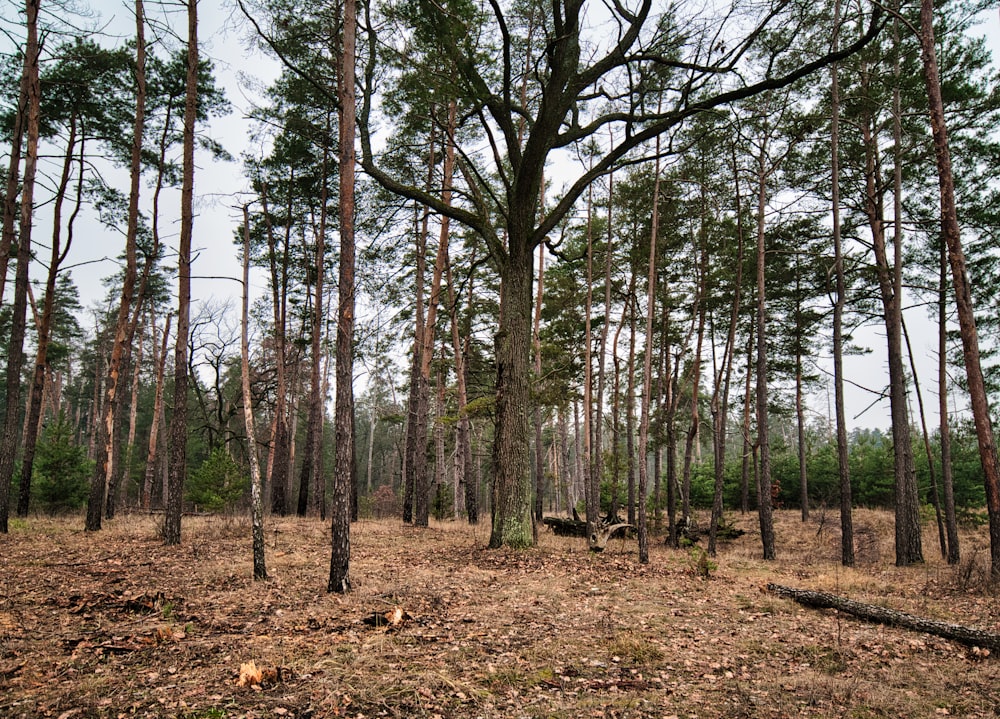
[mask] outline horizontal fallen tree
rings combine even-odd
[[[802,605],[815,608],[831,608],[873,623],[899,627],[929,634],[958,642],[964,645],[989,649],[993,653],[1000,652],[1000,635],[981,629],[927,619],[877,605],[859,602],[826,592],[800,589],[769,583],[767,587],[768,591],[793,600]]]

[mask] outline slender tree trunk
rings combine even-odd
[[[594,419],[594,440],[592,461],[597,500],[598,514],[600,513],[600,487],[603,475],[604,464],[603,413],[606,377],[608,335],[611,322],[611,276],[613,240],[612,204],[614,185],[613,172],[609,177],[608,216],[607,241],[604,250],[604,315],[601,330],[598,359],[597,396],[592,410]]]
[[[928,496],[935,511],[935,517],[939,538],[939,545],[942,558],[947,558],[947,542],[934,458],[927,426],[925,409],[915,360],[912,346],[905,321],[901,326],[909,360],[910,369],[913,380],[914,393],[917,399],[922,438],[928,465],[928,472],[930,483]]]
[[[736,333],[738,326],[743,284],[744,242],[744,228],[742,218],[742,204],[735,144],[731,148],[731,154],[735,195],[736,228],[737,238],[736,269],[728,332],[719,373],[715,379],[715,390],[712,396],[714,477],[713,505],[709,533],[708,552],[715,557],[716,549],[717,530],[723,514],[723,495],[725,476],[726,433],[730,387],[736,347]]]
[[[835,401],[841,532],[841,561],[844,566],[853,566],[855,561],[853,533],[853,505],[850,475],[849,452],[845,411],[843,356],[843,314],[846,301],[846,285],[842,241],[840,207],[840,192],[839,127],[840,101],[838,63],[831,65],[831,204],[833,239],[835,256],[836,296],[833,311],[833,353]],[[834,49],[836,51],[839,38],[841,11],[841,0],[835,0]]]
[[[129,421],[125,449],[125,457],[122,463],[126,481],[121,483],[119,501],[119,506],[124,507],[128,496],[128,481],[131,477],[133,465],[134,448],[137,433],[139,395],[141,380],[141,372],[145,349],[145,329],[137,326],[138,334],[135,357],[132,363],[132,376],[129,405]],[[155,344],[155,335],[152,340]]]
[[[809,518],[809,502],[806,435],[803,381],[803,329],[801,321],[802,314],[800,265],[798,253],[796,254],[795,267],[796,336],[795,365],[795,403],[797,438],[797,453],[798,465],[801,521],[806,522]]]
[[[309,497],[309,485],[314,485],[311,507],[314,512],[324,516],[325,498],[322,459],[323,408],[325,398],[322,379],[322,337],[325,317],[323,308],[325,265],[325,239],[327,219],[329,144],[324,141],[322,168],[322,188],[320,194],[320,213],[319,226],[316,231],[314,262],[315,266],[315,296],[311,321],[310,391],[306,438],[300,474],[300,491],[297,509],[298,516],[304,516],[310,508]],[[327,138],[330,130],[330,116],[328,112],[327,119]]]
[[[243,276],[241,315],[241,387],[245,426],[247,435],[247,451],[251,476],[251,507],[253,570],[254,580],[267,580],[264,539],[262,480],[257,452],[252,400],[250,385],[249,350],[249,287],[250,227],[248,206],[243,205],[244,226],[243,261],[242,266]]]
[[[536,397],[533,403],[533,414],[535,457],[535,502],[534,515],[536,531],[543,518],[543,502],[545,483],[541,402],[536,391]],[[539,245],[538,260],[539,264],[532,338],[534,357],[534,380],[536,387],[540,386],[542,374],[540,327],[543,298],[544,276],[544,245]]]
[[[456,432],[456,440],[460,471],[459,482],[464,488],[466,517],[470,524],[478,524],[477,486],[472,483],[473,475],[473,464],[470,421],[466,407],[468,403],[464,349],[459,330],[457,301],[451,271],[451,262],[446,262],[447,281],[449,297],[451,328],[456,377],[458,422]]]
[[[62,208],[69,183],[76,143],[77,122],[74,116],[70,123],[70,132],[60,180],[53,207],[53,226],[50,255],[43,306],[37,329],[36,354],[32,384],[30,389],[24,432],[17,515],[24,518],[28,514],[34,457],[39,434],[43,398],[48,367],[47,354],[51,337],[55,303],[55,295],[58,271],[72,244],[72,224],[81,206],[82,181],[78,186],[77,203],[71,218],[65,248],[61,245]]]
[[[260,190],[263,214],[265,222],[268,246],[268,259],[271,278],[271,294],[274,323],[274,345],[276,378],[274,415],[268,477],[271,487],[271,507],[274,514],[284,516],[288,511],[289,444],[288,419],[288,394],[286,337],[288,268],[290,240],[287,229],[284,237],[281,264],[278,263],[278,239],[271,224],[267,186],[263,185]],[[293,172],[288,180],[289,187],[293,184],[295,177]]]
[[[636,275],[633,271],[630,278],[630,285],[627,299],[629,330],[629,350],[627,372],[627,384],[625,405],[626,419],[626,451],[628,494],[627,523],[637,526],[637,502],[646,503],[646,496],[637,492],[636,482],[635,409],[636,341],[637,306],[635,293],[636,287]],[[648,488],[648,479],[644,490]],[[646,456],[641,460],[646,463]]]
[[[682,474],[682,515],[686,526],[689,521],[691,512],[690,494],[691,488],[691,475],[694,449],[700,434],[700,423],[699,400],[703,343],[706,324],[706,306],[705,297],[708,278],[708,254],[702,237],[702,246],[700,254],[700,260],[697,265],[698,287],[692,310],[697,318],[697,326],[694,356],[691,360],[691,383],[690,424],[685,437],[685,450]]]
[[[102,421],[99,432],[98,451],[87,510],[86,527],[88,531],[100,530],[106,494],[109,502],[113,500],[113,493],[107,494],[113,483],[116,436],[116,411],[119,405],[120,375],[131,341],[130,320],[137,279],[137,244],[140,188],[146,93],[145,70],[145,21],[142,0],[137,0],[135,7],[136,21],[136,104],[131,151],[130,190],[126,240],[126,268],[116,320],[111,355],[108,365]],[[196,86],[192,86],[190,77],[188,92],[196,92]],[[190,98],[193,114],[195,99]]]
[[[593,412],[594,408],[593,390],[592,343],[592,324],[591,319],[593,303],[593,224],[592,220],[593,198],[593,188],[588,190],[586,223],[587,243],[586,261],[587,265],[587,288],[585,309],[584,352],[583,425],[583,457],[585,501],[585,511],[587,526],[587,533],[590,549],[596,551],[600,508],[599,471],[600,462],[593,457],[600,454],[600,447],[594,444]]]
[[[19,89],[17,110],[14,114],[10,138],[10,154],[4,200],[2,234],[0,234],[0,305],[3,302],[9,262],[11,256],[11,248],[15,246],[16,238],[15,227],[18,216],[18,205],[17,201],[20,178],[20,167],[26,122],[28,118],[28,74],[22,72]]]
[[[331,512],[332,523],[331,560],[327,591],[342,593],[349,591],[351,491],[355,483],[354,437],[353,354],[355,299],[355,236],[354,232],[355,194],[355,60],[357,23],[356,0],[345,0],[343,10],[343,32],[341,58],[339,135],[340,140],[339,167],[340,226],[341,246],[339,271],[336,358],[335,441],[335,455]]]
[[[188,17],[187,69],[183,141],[183,173],[181,193],[181,224],[178,251],[178,305],[174,376],[174,405],[170,425],[170,467],[163,537],[166,545],[180,544],[184,484],[186,476],[187,450],[188,342],[189,337],[191,286],[191,245],[193,225],[193,203],[195,128],[198,93],[198,21],[197,8],[199,0],[187,0]]]
[[[638,509],[638,546],[639,562],[646,565],[649,561],[648,529],[644,500],[648,483],[648,464],[650,417],[650,410],[654,385],[652,379],[653,331],[656,306],[657,250],[661,177],[660,168],[660,153],[661,141],[658,135],[655,142],[654,190],[652,200],[651,226],[648,257],[646,294],[645,339],[642,390],[640,397],[640,416],[638,450],[639,475],[638,480],[638,493],[641,500]]]
[[[21,373],[26,323],[28,272],[31,255],[31,237],[34,189],[38,158],[40,107],[38,14],[41,0],[26,0],[26,17],[27,39],[24,56],[23,76],[27,91],[27,152],[21,198],[19,235],[16,249],[17,265],[8,354],[3,432],[0,438],[0,533],[7,533],[10,504],[10,493],[21,426],[19,421]]]
[[[765,144],[761,149],[758,180],[757,235],[757,254],[756,359],[756,392],[757,448],[759,452],[760,469],[758,481],[758,512],[764,560],[775,560],[775,541],[772,511],[772,493],[768,407],[766,311],[766,248],[765,217],[767,192],[765,167],[766,149]]]
[[[942,233],[948,248],[948,256],[951,269],[971,403],[984,479],[985,491],[990,523],[991,557],[991,572],[994,577],[1000,576],[1000,469],[981,364],[977,330],[971,293],[967,276],[964,252],[962,247],[954,194],[954,184],[935,48],[933,21],[933,1],[921,0],[920,35],[923,65],[939,179]]]
[[[157,356],[155,337],[155,320],[150,309],[151,318],[150,325],[154,334],[153,347],[154,364],[156,365],[156,383],[154,397],[154,402],[143,483],[142,498],[142,508],[147,511],[151,508],[152,488],[157,461],[159,432],[162,422],[165,379],[165,372],[168,343],[172,314],[168,314],[162,334],[162,344]]]
[[[947,560],[949,564],[957,564],[960,559],[960,552],[953,482],[950,424],[948,410],[947,316],[948,262],[946,245],[942,237],[940,241],[940,271],[938,309],[938,363],[939,431],[942,472],[942,483],[948,551]]]

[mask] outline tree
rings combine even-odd
[[[135,0],[136,40],[135,76],[136,82],[136,97],[130,163],[130,186],[126,241],[126,268],[120,303],[116,320],[112,350],[107,370],[108,375],[105,387],[104,414],[100,425],[103,441],[99,441],[99,451],[89,499],[86,526],[88,532],[101,529],[101,518],[104,512],[105,493],[112,478],[115,435],[115,420],[120,374],[127,347],[131,345],[136,323],[132,316],[134,295],[137,276],[137,239],[139,228],[139,207],[146,94],[146,63],[145,18],[142,0]],[[139,308],[135,307],[133,316],[138,317]],[[145,264],[147,277],[151,263]]]
[[[991,573],[994,578],[1000,576],[1000,471],[980,359],[978,336],[971,295],[969,288],[955,202],[955,195],[946,123],[935,50],[934,27],[934,4],[929,0],[921,0],[919,37],[923,70],[926,87],[940,191],[941,217],[941,231],[946,243],[957,307],[968,383],[983,473],[990,524],[991,554]]]
[[[183,490],[187,466],[187,439],[188,347],[190,316],[191,244],[194,217],[193,202],[195,131],[198,103],[198,74],[199,65],[197,0],[187,0],[187,65],[183,141],[183,175],[181,193],[181,222],[178,252],[178,304],[174,367],[174,403],[170,426],[170,467],[163,536],[166,545],[180,544]]]
[[[777,21],[794,25],[802,20],[794,11],[765,13],[748,33],[728,47],[682,33],[686,23],[669,15],[654,15],[651,0],[645,0],[634,12],[618,4],[607,11],[620,30],[604,48],[585,31],[585,4],[579,0],[561,0],[547,10],[542,28],[545,51],[530,67],[519,66],[511,47],[514,10],[498,1],[491,3],[492,16],[470,23],[468,13],[452,11],[452,3],[417,2],[409,23],[428,32],[437,51],[455,67],[454,94],[479,110],[467,116],[490,142],[489,160],[479,157],[471,147],[460,148],[471,205],[450,205],[422,189],[406,182],[377,162],[371,143],[371,112],[378,42],[374,32],[370,34],[366,90],[359,123],[364,170],[387,189],[425,204],[474,230],[482,238],[500,274],[501,320],[495,337],[497,422],[493,454],[493,522],[489,546],[523,547],[532,543],[528,462],[530,444],[528,423],[533,266],[534,250],[567,214],[590,185],[646,143],[698,113],[790,83],[864,46],[879,30],[880,9],[873,10],[873,22],[862,38],[839,52],[815,53],[785,74],[769,75],[726,88],[723,81],[734,78],[740,60],[759,40],[764,29]],[[611,129],[616,139],[593,165],[580,170],[541,220],[538,203],[546,163],[555,152],[584,142]],[[670,94],[668,104],[658,109],[647,102],[666,75],[682,90]],[[515,90],[517,80],[529,74],[529,102],[524,106]],[[488,66],[481,60],[490,45],[496,49]],[[527,118],[525,133],[519,133],[520,118]]]
[[[832,234],[834,250],[835,295],[833,317],[833,350],[837,452],[840,495],[841,561],[844,566],[854,566],[853,510],[844,397],[843,343],[843,316],[846,299],[846,286],[841,227],[840,190],[840,152],[839,145],[840,99],[839,66],[835,62],[831,67],[831,106],[830,155]],[[840,0],[835,0],[834,33],[834,48],[839,40],[841,5]]]
[[[339,129],[339,211],[341,243],[338,294],[335,420],[335,468],[333,482],[331,560],[327,591],[345,593],[351,589],[349,570],[350,558],[350,519],[351,489],[354,484],[355,470],[353,373],[355,289],[354,187],[355,183],[355,64],[357,21],[356,0],[344,0],[342,43],[340,49],[341,67]]]
[[[0,533],[7,533],[10,504],[10,491],[21,424],[18,420],[21,391],[20,375],[23,362],[23,347],[25,333],[33,208],[33,202],[38,159],[41,96],[40,92],[38,16],[40,0],[26,0],[26,30],[27,38],[24,55],[23,78],[27,96],[25,129],[27,141],[21,198],[19,230],[16,245],[17,265],[10,337],[8,348],[6,386],[2,433],[0,437]]]

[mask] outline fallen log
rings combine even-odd
[[[831,608],[873,623],[899,627],[940,637],[973,647],[988,648],[992,653],[1000,652],[1000,635],[982,629],[927,619],[881,606],[859,602],[826,592],[800,589],[769,583],[767,587],[768,591],[793,600],[802,605],[815,608]]]

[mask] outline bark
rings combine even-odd
[[[491,495],[492,526],[489,548],[523,548],[533,545],[530,494],[528,479],[529,433],[528,410],[530,399],[530,346],[532,309],[533,251],[526,239],[527,228],[513,224],[509,243],[510,255],[501,268],[502,287],[499,330],[494,338],[497,364],[496,400],[498,418],[493,451],[493,485]]]
[[[339,163],[339,202],[341,246],[339,273],[336,353],[335,456],[331,510],[331,561],[327,592],[345,593],[350,590],[350,537],[351,493],[355,483],[353,370],[355,235],[355,60],[357,23],[356,0],[345,0],[343,10],[343,31],[341,56],[339,136],[340,140]]]
[[[198,92],[198,0],[187,0],[188,18],[187,72],[183,132],[183,169],[181,195],[181,223],[178,250],[178,304],[174,375],[174,403],[170,426],[170,463],[163,538],[166,545],[178,545],[181,540],[181,522],[184,483],[186,477],[187,443],[188,345],[190,319],[191,245],[193,225],[193,201],[195,130]]]
[[[244,204],[243,211],[244,224],[243,229],[242,298],[241,313],[241,388],[245,425],[247,436],[247,453],[250,467],[251,481],[251,505],[253,572],[254,580],[267,580],[264,539],[262,480],[257,451],[252,400],[250,385],[249,350],[249,269],[250,247],[249,214],[248,207]]]
[[[942,232],[947,246],[952,275],[970,398],[983,473],[990,527],[991,555],[991,572],[994,578],[1000,576],[1000,469],[981,364],[977,330],[958,221],[946,124],[935,50],[933,19],[933,1],[922,0],[920,16],[920,37],[923,66],[939,180]]]
[[[34,189],[38,160],[40,105],[38,16],[40,0],[26,0],[26,21],[27,37],[22,78],[27,90],[27,149],[21,199],[18,240],[16,244],[17,264],[8,353],[3,431],[0,441],[0,533],[8,533],[11,484],[21,427],[19,419],[23,348],[26,329],[27,294],[31,253],[31,237]]]
[[[993,652],[1000,651],[1000,634],[972,627],[923,618],[879,605],[859,602],[825,592],[792,588],[769,583],[767,590],[809,607],[823,609],[829,608],[873,623],[902,628],[929,634],[951,640],[967,646],[987,648]]]

